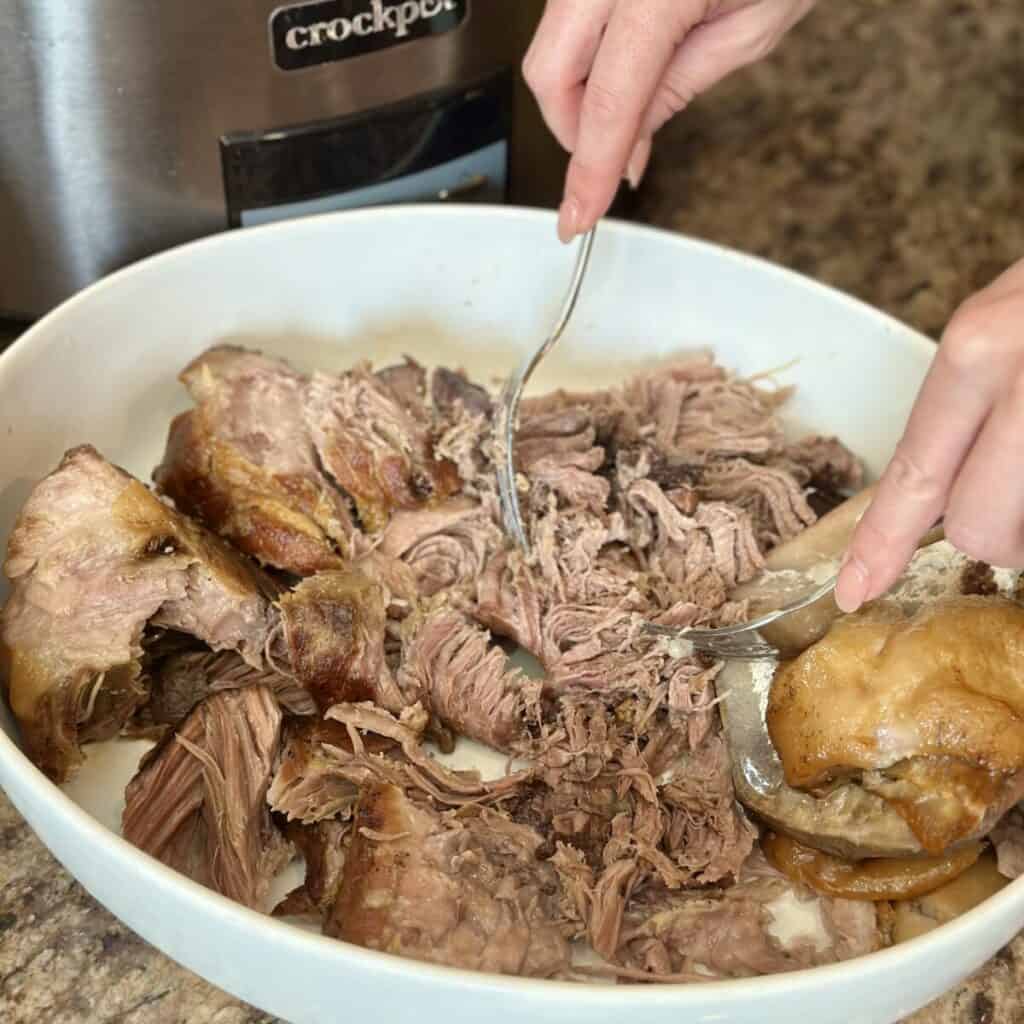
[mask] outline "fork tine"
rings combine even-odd
[[[501,441],[497,451],[496,467],[500,506],[505,530],[520,549],[526,550],[528,546],[518,500],[513,447],[519,398],[525,384],[522,367],[518,372],[509,378],[502,393],[495,422],[495,437]]]
[[[528,543],[521,515],[516,487],[513,446],[520,401],[527,382],[537,365],[564,333],[577,303],[593,245],[596,231],[596,224],[581,238],[570,284],[557,320],[550,334],[507,381],[500,398],[495,423],[496,458],[499,498],[505,530],[522,550],[528,551]]]
[[[693,644],[695,650],[721,658],[733,659],[747,657],[757,658],[773,656],[776,652],[775,648],[764,642],[753,640],[728,644],[724,644],[718,641],[713,640],[709,641],[698,641]]]
[[[752,642],[733,646],[725,646],[718,643],[705,641],[694,643],[694,650],[720,660],[743,660],[752,661],[772,659],[776,657],[778,653],[774,647],[765,643]]]
[[[682,641],[691,644],[694,651],[710,656],[718,660],[759,660],[777,657],[779,652],[755,630],[742,626],[723,629],[689,629],[682,627],[670,627],[647,622],[646,629],[649,635]]]
[[[759,630],[794,612],[802,609],[818,601],[834,589],[837,579],[833,577],[796,600],[747,622],[723,627],[691,629],[648,624],[647,629],[654,635],[665,636],[691,643],[694,649],[717,659],[732,660],[758,660],[777,657],[779,652],[775,646],[765,641]]]

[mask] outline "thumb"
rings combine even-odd
[[[640,138],[651,136],[695,99],[734,71],[756,62],[770,53],[789,29],[813,7],[813,0],[800,0],[785,2],[762,0],[762,2],[740,7],[700,25],[690,33],[676,51],[663,76],[659,87],[643,119]]]

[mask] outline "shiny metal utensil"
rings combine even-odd
[[[753,661],[779,657],[779,649],[763,637],[759,631],[789,615],[809,607],[833,592],[838,579],[837,575],[799,598],[747,622],[727,627],[711,628],[685,628],[661,626],[651,623],[645,624],[645,631],[653,635],[668,637],[692,644],[694,653],[705,654],[717,660],[730,660]]]
[[[803,574],[809,585],[804,593],[746,622],[719,628],[689,628],[671,627],[647,623],[644,628],[648,633],[691,644],[694,652],[704,654],[718,660],[755,661],[793,656],[822,637],[828,626],[840,613],[834,602],[828,607],[822,606],[813,622],[796,631],[798,638],[794,648],[794,636],[771,630],[772,626],[827,599],[835,589],[839,573],[834,573],[824,582],[811,587],[813,580],[821,578],[818,571]],[[944,539],[943,517],[918,543],[918,550]],[[849,527],[851,531],[874,489],[873,486],[846,504],[859,512],[855,518],[850,518]],[[832,552],[832,563],[836,564],[838,556],[845,547],[845,543]],[[844,517],[841,506],[833,515]],[[820,525],[828,527],[827,521],[822,520]]]
[[[577,302],[589,261],[596,230],[596,226],[581,237],[576,261],[568,291],[558,318],[549,336],[520,366],[507,380],[500,396],[494,423],[494,438],[500,503],[505,530],[525,552],[529,548],[519,506],[514,463],[514,438],[522,393],[531,375],[543,357],[549,352],[565,331]]]
[[[520,403],[525,386],[536,367],[564,333],[578,300],[594,241],[596,226],[581,237],[572,277],[560,314],[551,333],[507,380],[500,396],[494,422],[493,436],[501,512],[505,530],[524,552],[530,549],[521,515],[514,462],[514,442]],[[708,655],[716,660],[755,661],[777,658],[792,651],[783,651],[774,641],[770,626],[828,599],[836,587],[838,574],[833,572],[825,582],[817,583],[821,575],[807,576],[809,586],[802,594],[744,623],[718,628],[685,628],[646,623],[644,629],[648,634],[692,645],[693,652]],[[853,529],[875,489],[870,487],[845,503],[807,532],[809,537],[818,532],[827,543],[819,552],[818,565],[843,551]],[[921,543],[921,547],[941,537],[941,518],[939,524]],[[840,614],[833,603],[831,612],[822,621]],[[806,647],[819,637],[807,637]],[[773,568],[771,555],[765,568]]]

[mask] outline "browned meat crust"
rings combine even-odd
[[[57,782],[66,779],[81,762],[80,743],[114,736],[147,696],[142,678],[143,632],[151,624],[191,635],[216,651],[235,651],[252,669],[261,670],[273,620],[271,581],[224,543],[164,504],[137,481],[88,446],[69,451],[56,471],[35,486],[9,539],[5,571],[13,590],[0,616],[7,695],[32,759]]]
[[[372,700],[392,709],[399,709],[403,704],[385,659],[386,606],[384,588],[359,572],[329,572],[303,581],[280,601],[282,621],[292,669],[312,695],[321,713],[338,703]]]
[[[187,367],[181,376],[197,406],[172,422],[164,459],[153,475],[157,485],[183,511],[197,517],[244,552],[273,567],[299,575],[339,567],[353,552],[355,532],[347,502],[321,471],[302,411],[307,379],[280,362],[233,347],[211,348]]]

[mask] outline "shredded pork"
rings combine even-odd
[[[692,357],[599,393],[558,392],[524,400],[515,451],[531,555],[505,544],[498,509],[489,392],[459,371],[404,364],[309,375],[257,353],[221,346],[202,354],[181,375],[196,405],[174,421],[155,485],[174,509],[86,448],[73,453],[33,494],[10,541],[6,569],[15,589],[2,616],[9,695],[33,758],[59,779],[78,761],[80,743],[132,730],[163,735],[129,787],[123,827],[128,838],[175,868],[250,906],[263,906],[270,877],[296,851],[306,862],[306,881],[274,909],[319,919],[326,933],[373,948],[450,965],[543,977],[575,977],[570,942],[586,939],[611,974],[625,980],[695,980],[778,971],[860,955],[878,942],[873,905],[823,899],[767,869],[757,850],[757,830],[736,800],[715,703],[718,668],[647,634],[645,620],[681,626],[740,622],[746,609],[729,594],[760,571],[770,548],[799,532],[860,483],[860,464],[833,438],[786,439],[779,414],[787,393],[730,374],[705,356]],[[502,752],[511,764],[497,779],[444,767],[430,747],[452,748],[458,736]],[[773,912],[789,899],[822,925],[813,935],[782,940],[773,932]],[[122,493],[163,524],[159,532],[121,514]],[[507,654],[517,646],[535,658],[536,673],[511,667]],[[1018,837],[1006,831],[1007,859]]]
[[[158,859],[246,906],[261,910],[272,879],[291,857],[291,848],[271,820],[267,792],[279,746],[282,714],[270,691],[263,687],[253,687],[215,694],[199,705],[179,729],[154,750],[127,788],[123,822],[124,837]]]

